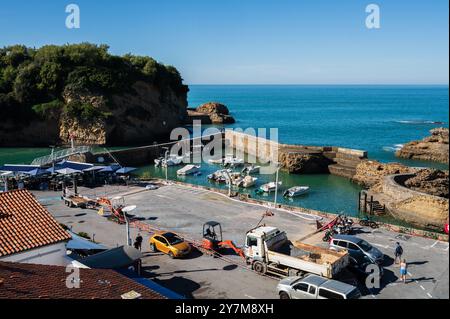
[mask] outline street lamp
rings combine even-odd
[[[169,148],[168,147],[164,147],[162,148],[166,150],[165,153],[164,157],[165,159],[165,180],[167,184],[168,181],[168,165],[167,161],[168,161]]]
[[[281,167],[280,166],[279,164],[277,167],[276,173],[275,190],[274,207],[275,209],[277,205],[278,186],[279,172],[279,171]]]

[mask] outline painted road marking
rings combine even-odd
[[[373,245],[387,249],[388,247],[389,249],[389,245],[384,245],[376,243],[372,243],[372,245]]]
[[[162,198],[164,198],[172,200],[174,199],[168,196],[157,194],[156,196]]]
[[[420,287],[422,290],[426,290],[425,289],[421,284]]]
[[[431,294],[429,293],[427,293],[427,294],[429,298],[433,298]]]
[[[256,298],[247,294],[243,295],[247,297],[250,299],[256,299]]]
[[[437,244],[438,244],[439,241],[435,241],[430,247],[432,248]]]

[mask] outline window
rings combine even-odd
[[[348,243],[348,248],[351,250],[359,250],[359,249],[356,245],[352,243]]]
[[[363,250],[367,252],[371,250],[372,248],[372,246],[367,242],[363,240],[361,240],[358,244]]]
[[[313,295],[315,295],[316,291],[316,287],[311,285],[309,288],[309,291],[308,292]]]
[[[155,236],[155,240],[156,240],[165,245],[168,245],[167,241],[162,237],[160,236]]]
[[[294,288],[295,290],[299,290],[302,291],[307,292],[308,290],[309,285],[305,283],[301,283],[297,284]]]
[[[319,296],[328,299],[345,299],[343,295],[337,293],[324,289],[320,288],[322,289],[319,289]]]
[[[257,246],[257,238],[255,238],[250,236],[248,237],[247,238],[247,246]]]
[[[343,241],[339,241],[337,245],[344,248],[347,248],[347,242]]]
[[[168,232],[163,235],[168,242],[172,245],[175,245],[183,242],[183,239],[176,235],[176,234]]]

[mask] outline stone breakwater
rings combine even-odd
[[[365,151],[329,146],[316,146],[294,145],[281,144],[264,138],[258,137],[241,132],[227,130],[224,137],[225,147],[242,150],[247,154],[255,156],[262,160],[269,161],[273,161],[276,153],[277,159],[280,164],[281,168],[293,174],[331,174],[344,177],[351,179],[356,173],[356,168],[358,164],[367,159],[367,152]]]
[[[396,153],[397,156],[402,158],[422,160],[432,161],[444,163],[449,164],[449,128],[437,128],[430,131],[431,135],[419,141],[413,141],[406,144]]]
[[[356,174],[352,180],[368,188],[369,196],[374,196],[375,200],[386,206],[386,211],[396,218],[420,227],[442,231],[444,224],[448,221],[449,197],[449,172],[431,169],[421,169],[408,167],[397,163],[391,163],[385,164],[374,161],[365,161],[358,165]]]

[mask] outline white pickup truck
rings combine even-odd
[[[247,260],[255,271],[263,274],[268,273],[279,276],[302,276],[309,273],[328,278],[333,278],[343,269],[349,265],[349,257],[346,251],[337,252],[326,249],[313,246],[298,242],[292,243],[288,240],[286,233],[274,227],[266,226],[260,226],[248,232],[246,236],[246,241],[244,249],[244,253]]]

